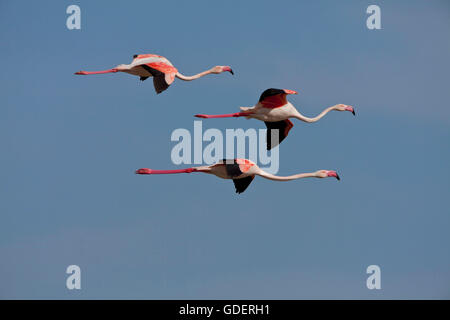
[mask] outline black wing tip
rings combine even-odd
[[[249,176],[244,178],[238,179],[233,179],[233,181],[235,188],[236,193],[239,194],[243,193],[249,186],[254,179],[254,176]]]
[[[275,143],[269,142],[268,142],[266,147],[267,151],[269,151],[276,147],[280,145],[283,140],[280,140],[278,143],[274,142]]]
[[[285,93],[284,90],[275,88],[271,88],[267,89],[262,93],[260,97],[259,102],[263,101],[264,99],[270,96],[281,94]]]
[[[284,93],[284,90],[277,88],[269,88],[263,91],[265,92],[262,93],[269,92],[277,92]]]
[[[157,94],[159,94],[168,89],[170,86],[165,80],[164,78],[158,76],[153,78],[153,82],[154,88]]]
[[[283,121],[271,122],[265,121],[266,127],[267,127],[266,140],[267,146],[267,150],[270,150],[281,144],[287,136],[287,134],[285,134],[286,124],[286,120],[281,120]],[[276,139],[272,139],[272,130],[278,130],[279,134],[278,138],[278,142]]]
[[[159,94],[163,93],[166,89],[162,89],[161,91],[161,89],[157,90],[155,88],[156,93]]]

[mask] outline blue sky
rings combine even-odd
[[[191,1],[187,2],[125,1],[120,4],[107,1],[1,1],[0,6],[1,61],[0,160],[0,298],[125,299],[215,298],[332,299],[450,298],[450,213],[448,206],[450,183],[450,93],[448,86],[450,43],[450,4],[446,1],[263,1],[243,3],[239,1]],[[337,169],[343,179],[308,180],[279,183],[257,178],[243,195],[235,194],[232,182],[205,175],[135,176],[135,168],[172,169],[170,133],[177,128],[193,129],[193,113],[234,113],[240,105],[253,105],[265,88],[288,88],[301,92],[289,100],[304,114],[312,116],[328,106],[340,103],[354,105],[358,116],[334,112],[315,124],[295,123],[294,129],[280,147],[280,175],[324,169]],[[102,69],[129,62],[134,53],[156,53],[168,57],[183,74],[193,74],[215,65],[231,65],[236,74],[206,77],[189,83],[177,80],[164,94],[155,95],[152,84],[124,74],[84,77],[72,75],[74,71]],[[261,122],[242,119],[203,120],[203,128],[265,128]],[[82,289],[69,291],[65,286],[67,265],[78,264],[82,271]],[[375,3],[381,7],[382,30],[366,29],[366,7]],[[382,290],[366,289],[366,267],[373,264],[381,266]],[[66,8],[73,3],[81,6],[81,30],[66,29]]]

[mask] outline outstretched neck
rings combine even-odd
[[[190,76],[186,76],[178,72],[176,73],[176,77],[182,80],[187,81],[191,81],[202,77],[211,73],[212,73],[212,69],[210,69],[205,71],[204,71],[195,75]]]
[[[260,176],[265,178],[268,179],[276,181],[287,181],[305,178],[312,177],[316,177],[315,173],[302,173],[289,176],[279,176],[273,175],[262,170],[261,170],[259,174]]]
[[[297,114],[293,117],[295,118],[308,123],[316,122],[326,115],[330,111],[338,109],[338,106],[336,105],[327,108],[320,113],[320,114],[315,117],[310,118],[303,115],[299,112],[297,110]]]

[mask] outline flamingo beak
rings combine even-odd
[[[230,68],[232,67],[226,66],[224,68],[223,66],[223,71],[227,71],[231,73],[233,76],[234,74],[234,73],[232,69]]]
[[[338,180],[340,180],[340,177],[336,171],[330,170],[332,171],[328,171],[327,175],[329,176],[327,177],[334,177]]]
[[[354,108],[352,106],[348,106],[344,109],[347,111],[349,111],[355,116],[356,115],[355,112]]]

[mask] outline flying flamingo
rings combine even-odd
[[[204,118],[245,117],[248,119],[253,118],[264,121],[267,127],[267,151],[281,143],[287,136],[293,124],[288,118],[295,118],[302,121],[310,123],[320,120],[324,115],[333,110],[342,111],[350,111],[355,116],[355,109],[351,106],[342,104],[338,104],[327,108],[314,118],[307,117],[301,114],[285,97],[289,94],[297,94],[296,90],[276,89],[272,88],[264,91],[260,97],[259,101],[254,107],[239,107],[242,111],[237,113],[217,115],[196,114],[195,117]],[[272,139],[274,132],[271,130],[278,130],[279,139]]]
[[[87,71],[79,71],[74,74],[80,75],[101,74],[108,73],[125,72],[134,75],[139,76],[141,81],[143,81],[150,77],[153,77],[153,83],[157,94],[161,93],[169,87],[176,77],[182,80],[187,81],[195,80],[208,74],[218,74],[227,71],[234,74],[230,66],[216,66],[208,70],[192,76],[186,76],[179,73],[169,60],[164,57],[154,54],[142,54],[138,55],[134,55],[131,64],[121,64],[111,69],[100,71],[95,71],[91,72]]]
[[[232,179],[235,185],[236,193],[241,193],[245,191],[256,175],[275,181],[287,181],[304,178],[311,177],[319,178],[334,177],[340,180],[340,178],[336,171],[330,170],[321,170],[310,173],[302,173],[284,177],[273,175],[264,171],[251,161],[246,159],[241,159],[225,160],[225,159],[213,165],[194,167],[185,169],[171,170],[155,170],[144,168],[136,170],[135,174],[169,174],[182,173],[201,172],[211,174],[223,179]]]

